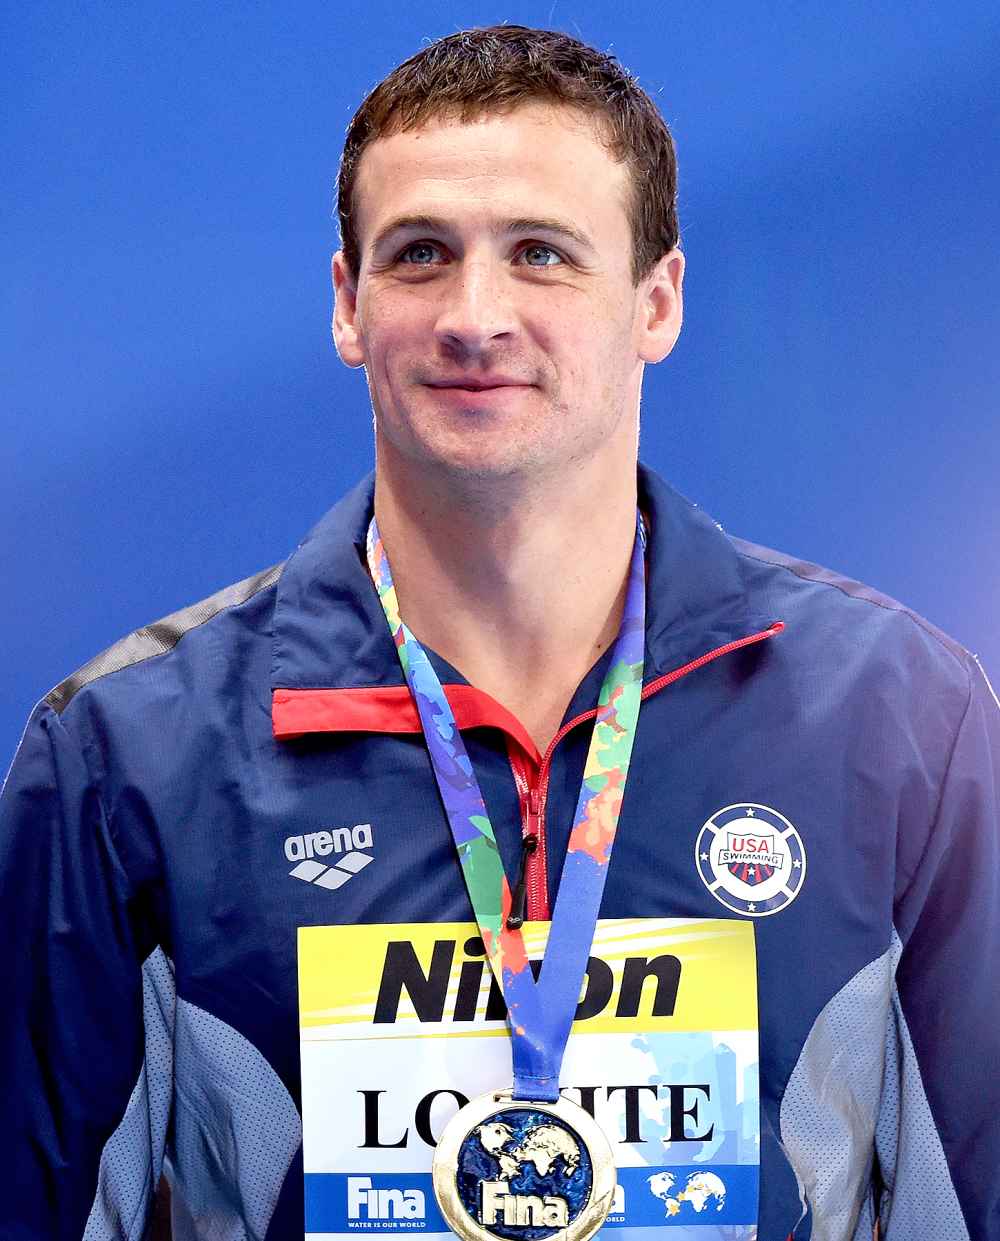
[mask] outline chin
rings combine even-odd
[[[534,463],[521,456],[515,458],[507,454],[474,453],[445,454],[436,456],[434,460],[435,472],[458,479],[483,482],[510,480],[534,472]]]
[[[377,421],[377,454],[387,466],[401,477],[413,472],[438,480],[445,486],[448,482],[485,485],[506,480],[511,483],[553,470],[571,455],[572,445],[565,444],[550,420],[524,416],[498,419],[474,415],[443,419],[420,409],[418,416],[394,424],[384,418]]]

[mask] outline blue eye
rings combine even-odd
[[[533,244],[526,247],[522,253],[527,265],[538,267],[560,265],[563,260],[559,254],[549,246],[541,244]],[[532,261],[532,256],[543,256],[540,262]]]
[[[399,261],[416,265],[427,265],[434,261],[434,255],[438,249],[433,243],[417,241],[411,244],[404,249],[399,256]]]

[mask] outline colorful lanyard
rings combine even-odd
[[[426,653],[400,617],[388,559],[373,516],[367,535],[368,563],[409,688],[417,706],[434,771],[488,959],[505,996],[511,1032],[515,1099],[549,1101],[558,1098],[560,1068],[589,956],[625,788],[641,698],[645,627],[645,530],[640,516],[630,566],[623,617],[598,702],[598,709],[544,957],[537,983],[530,968],[521,929],[507,926],[512,897],[482,794],[448,699]]]

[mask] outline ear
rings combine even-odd
[[[333,339],[340,358],[348,367],[356,368],[364,365],[364,352],[357,321],[357,287],[355,279],[350,273],[342,249],[334,254],[331,266],[335,301],[332,328]]]
[[[660,259],[653,271],[642,283],[642,293],[637,316],[637,351],[643,362],[658,363],[668,356],[677,341],[681,329],[683,314],[682,288],[685,263],[684,255],[677,247]]]

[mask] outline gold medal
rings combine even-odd
[[[441,1210],[451,1230],[466,1241],[544,1241],[551,1236],[563,1241],[586,1241],[601,1227],[612,1206],[617,1180],[612,1148],[606,1136],[587,1111],[563,1097],[551,1102],[513,1100],[510,1088],[480,1096],[463,1107],[445,1127],[432,1162],[433,1187]]]

